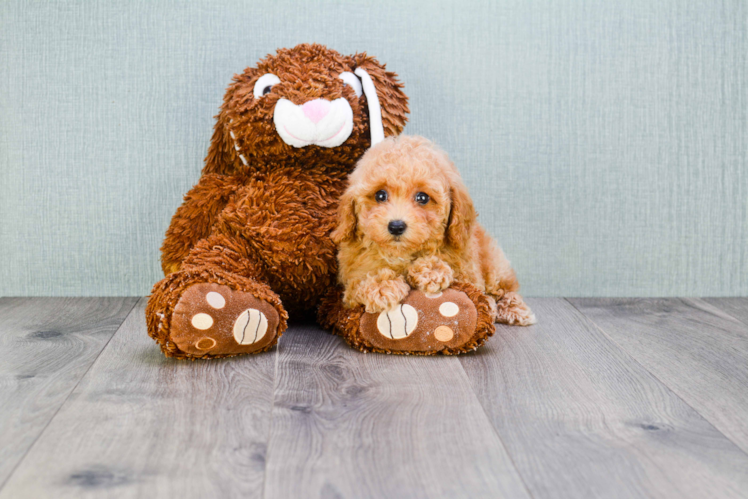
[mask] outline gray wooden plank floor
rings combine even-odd
[[[609,337],[696,410],[745,451],[748,452],[748,341],[748,326],[712,305],[697,299],[574,299],[570,302],[586,315]]]
[[[744,324],[748,325],[748,298],[705,298],[704,301],[722,310],[731,316],[743,322]]]
[[[541,322],[530,328],[500,327],[484,348],[467,356],[426,358],[362,354],[313,325],[293,325],[275,349],[262,355],[204,362],[166,360],[145,332],[143,299],[82,299],[0,299],[0,497],[489,497],[623,497],[748,497],[748,460],[745,423],[748,419],[746,299],[530,299]]]
[[[411,357],[355,353],[340,339],[311,326],[291,332],[280,346],[272,429],[269,445],[265,494],[271,498],[310,497],[524,497],[528,495],[502,444],[473,393],[457,358]]]
[[[136,303],[136,298],[38,298],[34,299],[0,298],[0,485],[4,483],[101,352]]]
[[[527,299],[541,322],[529,330],[502,326],[487,348],[460,359],[480,398],[532,494],[541,497],[735,497],[748,490],[748,456],[695,411],[606,337],[564,299]]]
[[[145,299],[141,299],[106,350],[95,363],[22,462],[1,492],[3,496],[118,497],[260,497],[262,492],[266,443],[269,429],[276,352],[265,353],[257,356],[207,362],[187,362],[165,358],[147,335],[144,315]]]

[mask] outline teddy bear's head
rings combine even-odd
[[[281,49],[235,77],[227,91],[220,111],[203,173],[235,173],[294,160],[311,165],[352,167],[369,146],[388,136],[398,135],[404,127],[408,110],[407,98],[395,74],[385,70],[385,66],[365,53],[346,56],[319,44],[302,44],[290,49]]]

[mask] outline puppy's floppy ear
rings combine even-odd
[[[472,200],[462,180],[458,177],[453,179],[450,191],[451,195],[451,204],[446,231],[446,238],[447,243],[456,248],[461,248],[465,245],[469,238],[472,227],[475,222],[477,217]]]
[[[350,241],[355,238],[357,222],[355,210],[355,200],[353,195],[350,191],[346,191],[341,197],[338,209],[338,224],[335,230],[331,233],[331,237],[334,243],[339,244],[345,241]]]
[[[355,73],[361,78],[369,106],[370,124],[373,145],[383,138],[378,136],[377,110],[373,108],[377,100],[381,111],[381,121],[383,137],[395,136],[401,133],[407,121],[408,105],[408,98],[402,90],[403,86],[398,80],[395,73],[386,71],[386,67],[374,58],[364,53],[352,56],[356,67]],[[371,79],[371,86],[367,85],[367,79]],[[375,89],[376,94],[372,95]]]

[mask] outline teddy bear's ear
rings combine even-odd
[[[226,114],[223,108],[220,113],[216,117],[216,122],[202,173],[203,175],[212,173],[223,174],[231,174],[235,171],[236,151],[230,137],[230,132],[228,128],[228,120],[225,118]]]
[[[258,75],[259,71],[255,68],[248,68],[241,74],[235,75],[224,96],[224,100],[219,113],[216,117],[216,122],[202,173],[203,175],[213,173],[227,175],[234,174],[237,170],[247,166],[247,158],[239,152],[237,144],[232,136],[231,123],[229,116],[230,107],[235,97],[241,99],[252,91],[251,81]]]
[[[351,241],[355,238],[357,222],[355,211],[355,202],[353,194],[347,190],[341,197],[338,208],[338,225],[335,230],[331,233],[331,237],[334,243],[339,244],[345,241]]]
[[[403,86],[398,80],[395,73],[386,71],[386,67],[374,58],[363,53],[353,56],[356,67],[355,74],[361,78],[363,89],[367,99],[369,109],[371,141],[373,145],[380,141],[385,137],[395,136],[401,133],[407,120],[408,106],[408,98],[402,90]]]

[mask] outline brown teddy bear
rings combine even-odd
[[[413,291],[400,307],[403,318],[411,317],[410,327],[391,320],[388,332],[382,332],[382,319],[357,308],[345,309],[337,282],[336,246],[329,235],[336,226],[336,211],[349,174],[371,144],[402,132],[408,111],[407,98],[394,73],[365,53],[346,57],[319,44],[304,44],[281,50],[235,76],[224,97],[201,178],[189,192],[170,223],[162,249],[162,266],[166,277],[154,285],[146,310],[148,330],[167,356],[182,358],[214,358],[265,351],[274,346],[287,326],[288,313],[300,316],[317,310],[318,322],[344,336],[350,344],[362,350],[426,354],[462,352],[479,346],[494,330],[489,300],[470,284],[456,283],[437,301]],[[448,341],[434,343],[433,329],[441,324],[436,310],[445,299],[459,305],[460,313],[449,320],[453,334]]]

